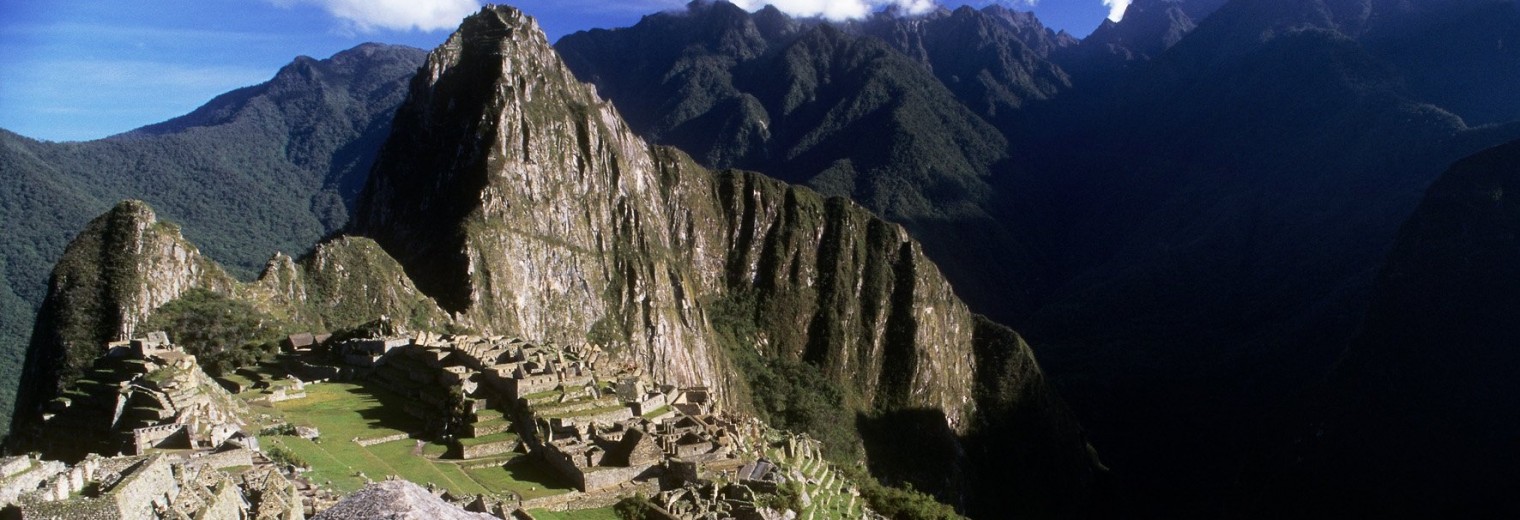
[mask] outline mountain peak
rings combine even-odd
[[[277,98],[287,97],[294,92],[299,99],[302,92],[342,85],[348,89],[351,96],[362,98],[388,95],[391,89],[376,89],[375,85],[394,80],[401,72],[413,70],[423,55],[422,50],[406,46],[371,43],[364,43],[321,60],[305,55],[298,56],[280,69],[270,80],[258,85],[241,88],[220,95],[188,114],[136,129],[107,139],[129,139],[178,133],[192,128],[217,126],[233,122],[249,107],[250,100],[272,94]],[[301,106],[291,110],[306,112],[311,107]],[[338,81],[320,81],[330,76]],[[376,104],[379,99],[362,99]],[[309,114],[291,119],[305,119]]]
[[[665,379],[686,384],[713,384],[725,380],[706,301],[732,291],[778,292],[777,302],[791,297],[789,280],[848,267],[829,265],[795,268],[780,276],[758,242],[767,226],[782,226],[775,239],[802,250],[785,257],[818,260],[826,221],[845,229],[876,229],[873,266],[898,272],[873,278],[877,290],[903,279],[898,298],[935,300],[936,318],[920,317],[922,330],[958,330],[962,336],[934,338],[957,345],[894,365],[855,368],[852,356],[837,358],[839,374],[891,372],[909,382],[876,391],[877,378],[861,377],[861,395],[903,400],[947,410],[949,424],[959,429],[967,424],[961,408],[970,383],[969,346],[969,313],[903,230],[871,219],[862,209],[752,175],[712,175],[678,152],[650,146],[632,132],[614,107],[574,77],[527,16],[507,8],[488,8],[470,18],[429,59],[400,109],[352,221],[351,232],[372,238],[401,263],[418,288],[466,324],[566,343],[595,341]],[[826,327],[837,301],[815,309],[813,299],[786,306],[778,323],[814,323],[814,327],[772,335],[767,342],[782,355],[827,357],[823,351],[846,346],[813,333]],[[908,350],[927,341],[904,330],[896,339]],[[859,330],[895,330],[883,323]],[[891,314],[872,314],[872,319],[893,319]]]

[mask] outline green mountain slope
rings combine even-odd
[[[303,252],[317,239],[342,226],[404,91],[404,84],[422,60],[422,51],[406,47],[366,44],[322,60],[300,57],[266,83],[223,94],[189,115],[102,140],[64,143],[41,142],[0,130],[0,209],[0,265],[4,266],[4,287],[0,295],[0,373],[15,382],[21,354],[46,291],[49,272],[71,238],[94,216],[108,210],[118,199],[144,199],[184,226],[185,233],[237,277],[252,277],[274,251]],[[9,415],[12,387],[0,388],[0,414]]]

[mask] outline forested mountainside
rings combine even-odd
[[[5,284],[0,295],[0,374],[14,382],[38,309],[48,289],[48,274],[68,243],[91,219],[124,198],[145,199],[184,227],[184,232],[237,277],[251,278],[274,251],[301,253],[318,239],[343,226],[406,87],[425,53],[410,47],[366,44],[322,60],[300,56],[268,82],[223,94],[188,115],[104,139],[85,142],[40,142],[0,129],[0,262]],[[0,389],[0,415],[9,415],[15,389],[8,385]]]
[[[575,70],[629,114],[635,129],[707,161],[796,174],[775,156],[724,155],[726,139],[739,136],[787,144],[776,122],[795,117],[785,104],[766,102],[768,92],[804,92],[796,98],[853,108],[863,105],[831,94],[848,68],[816,82],[798,80],[796,63],[836,63],[824,47],[800,59],[795,49],[815,33],[868,42],[879,40],[917,67],[876,68],[895,77],[933,76],[949,97],[1003,135],[1007,151],[975,171],[977,208],[998,222],[1001,236],[964,234],[883,210],[925,240],[925,249],[975,308],[1028,331],[1045,361],[1142,511],[1211,513],[1224,507],[1263,414],[1325,374],[1361,323],[1375,270],[1426,186],[1453,160],[1520,135],[1509,99],[1491,95],[1517,74],[1490,81],[1473,76],[1515,70],[1515,5],[1507,1],[1236,0],[1135,3],[1124,17],[1078,42],[998,7],[935,12],[919,19],[879,18],[840,26],[789,19],[777,12],[744,13],[722,3],[695,3],[684,13],[651,15],[633,28],[572,34],[558,44]],[[816,163],[872,154],[874,140],[842,141],[808,157]],[[897,117],[889,131],[928,140],[943,130]],[[930,207],[961,207],[966,198],[955,191],[917,190]],[[801,179],[828,191],[829,175]],[[685,105],[683,99],[755,100]],[[878,169],[877,179],[893,179],[891,166]],[[821,134],[838,126],[810,122]]]
[[[1367,514],[1375,516],[1433,516],[1506,517],[1520,513],[1520,503],[1509,488],[1518,478],[1520,424],[1512,412],[1520,403],[1513,368],[1520,366],[1513,331],[1514,317],[1520,308],[1520,249],[1516,248],[1520,211],[1511,194],[1520,187],[1520,142],[1511,142],[1458,161],[1431,186],[1422,202],[1403,227],[1377,279],[1367,320],[1325,384],[1308,393],[1282,438],[1253,474],[1265,490],[1240,508],[1265,517],[1301,514]]]
[[[617,104],[636,131],[659,143],[675,145],[713,168],[735,167],[756,170],[790,182],[803,183],[825,194],[849,197],[887,219],[905,225],[936,258],[944,259],[951,280],[981,280],[978,284],[961,284],[961,293],[974,304],[996,301],[1017,308],[1040,281],[1037,253],[999,219],[990,179],[994,166],[1007,158],[1009,142],[992,126],[965,105],[919,61],[965,50],[950,42],[906,36],[895,42],[919,51],[909,56],[879,38],[864,36],[861,28],[792,19],[774,8],[748,13],[730,3],[693,3],[687,12],[650,15],[632,28],[567,35],[556,47],[579,78],[597,85],[598,91]],[[1010,51],[989,47],[983,60],[1008,65],[965,95],[985,94],[988,111],[1047,95],[1065,83],[1050,67],[1038,67],[1024,88],[1008,85],[991,90],[997,81],[1029,77],[1020,63],[1006,63]],[[868,23],[871,31],[892,34],[895,17]],[[1019,42],[1000,21],[994,25],[1002,42]]]
[[[257,282],[224,286],[197,253],[159,224],[137,204],[125,204],[93,226],[104,237],[75,243],[56,275],[43,323],[64,325],[39,329],[29,357],[27,387],[55,392],[79,363],[78,344],[134,334],[132,318],[195,288],[244,301],[270,316],[326,329],[353,325],[359,309],[416,320],[419,325],[505,330],[566,344],[594,343],[664,381],[715,388],[729,404],[784,426],[814,433],[849,457],[864,456],[875,474],[890,482],[911,482],[969,510],[1062,517],[1086,514],[1103,502],[1103,471],[1079,427],[1016,332],[971,313],[908,233],[848,201],[745,172],[705,170],[680,151],[650,145],[633,134],[613,107],[571,74],[529,16],[508,7],[487,7],[432,53],[413,82],[344,235],[326,241],[300,263],[277,257]],[[84,291],[126,296],[110,313],[76,309],[60,300]],[[907,427],[941,448],[942,458],[906,456],[892,447]],[[91,241],[145,246],[91,249]],[[17,414],[16,430],[24,433],[33,416]],[[324,255],[324,251],[356,249],[366,254]],[[121,213],[132,225],[113,226]],[[366,292],[340,297],[345,287]]]

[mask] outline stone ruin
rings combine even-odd
[[[0,459],[0,501],[13,519],[111,518],[301,519],[305,514],[301,497],[286,473],[262,455],[256,438],[243,430],[247,408],[202,372],[195,357],[172,343],[164,332],[155,332],[131,341],[109,343],[103,355],[63,395],[49,403],[41,426],[42,456],[77,461],[72,464],[30,456]]]
[[[681,388],[650,383],[641,374],[613,364],[599,346],[540,344],[504,336],[448,335],[419,332],[409,336],[350,338],[316,348],[312,353],[289,364],[297,368],[322,363],[340,363],[357,378],[370,378],[411,401],[405,411],[436,427],[420,434],[455,443],[452,455],[465,460],[487,458],[518,450],[529,451],[583,492],[595,492],[660,477],[667,459],[678,458],[701,463],[723,462],[738,468],[728,417],[718,412],[710,391],[704,387]]]
[[[527,508],[598,507],[636,493],[667,498],[661,506],[680,518],[695,518],[714,513],[746,518],[789,518],[797,514],[760,506],[756,496],[774,495],[793,474],[764,457],[759,422],[724,413],[709,388],[678,387],[650,382],[638,369],[619,364],[594,344],[564,346],[493,335],[444,335],[427,332],[388,336],[383,319],[376,335],[338,340],[301,335],[290,336],[282,362],[290,376],[281,399],[300,398],[305,381],[365,379],[376,382],[404,398],[406,412],[422,420],[428,429],[404,435],[450,443],[449,457],[502,465],[502,455],[517,451],[558,474],[578,491],[528,501],[498,497],[453,497],[440,490],[440,496],[471,510],[507,517]],[[86,387],[95,391],[109,387],[117,399],[100,390],[63,407],[56,417],[70,416],[70,410],[100,410],[112,403],[111,429],[126,436],[120,453],[145,454],[176,447],[202,452],[235,440],[257,443],[238,428],[236,402],[200,372],[194,360],[159,334],[117,346],[95,379],[115,382]],[[267,503],[277,510],[317,512],[337,498],[292,475],[299,493]],[[258,492],[246,490],[249,481],[238,479],[249,511],[259,510]],[[76,416],[57,425],[78,425]],[[389,439],[354,439],[359,444]],[[202,496],[198,503],[221,503]]]
[[[306,517],[297,487],[268,461],[249,449],[239,448],[212,453],[108,457],[91,456],[72,466],[26,457],[10,457],[0,461],[0,498],[9,517],[23,520],[107,518],[131,519],[280,520],[300,520]]]
[[[201,371],[196,358],[171,342],[164,332],[153,332],[143,338],[109,344],[105,353],[60,396],[46,404],[39,436],[43,454],[55,459],[77,460],[88,454],[144,454],[153,449],[215,449],[242,430],[246,407]]]

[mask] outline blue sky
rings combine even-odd
[[[479,8],[475,0],[0,0],[0,128],[41,139],[60,141],[96,139],[187,113],[223,91],[264,82],[298,54],[322,58],[364,42],[375,41],[430,48],[442,42],[463,15]],[[580,29],[631,25],[643,14],[682,7],[686,0],[508,0],[537,18],[552,40]],[[1048,25],[1081,36],[1091,31],[1111,9],[1104,0],[1039,0],[1032,7],[1023,0],[1007,0],[1002,3],[1035,12]],[[885,3],[922,6],[932,0],[771,0],[796,13],[838,13]],[[986,5],[988,1],[941,1],[945,5]],[[738,0],[739,5],[762,6],[764,1]]]

